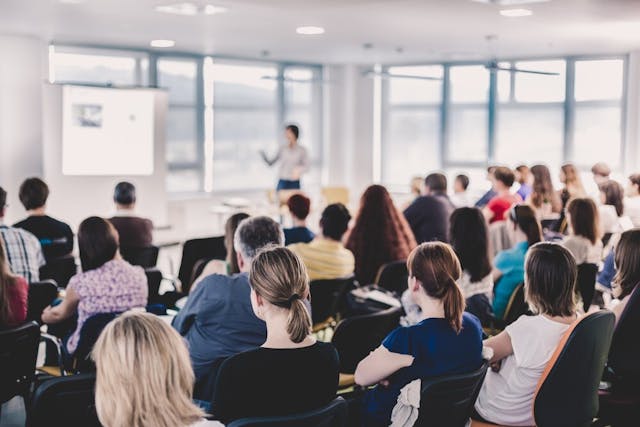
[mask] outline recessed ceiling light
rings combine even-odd
[[[213,15],[218,14],[225,13],[229,10],[225,7],[211,4],[206,4],[202,10],[202,12],[206,15]]]
[[[175,46],[175,42],[174,40],[162,39],[155,39],[157,40],[153,40],[150,42],[150,46],[158,48],[168,48],[173,47]]]
[[[513,9],[504,9],[499,11],[500,15],[507,17],[523,17],[530,16],[534,13],[529,9],[520,8],[517,8]]]
[[[315,26],[301,26],[296,29],[296,33],[298,34],[305,35],[318,35],[323,34],[325,33],[325,29],[323,27]]]

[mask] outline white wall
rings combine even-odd
[[[624,174],[637,173],[640,166],[640,51],[632,52],[629,56],[629,62],[627,82],[627,111],[626,134],[626,147],[625,151],[626,161]]]
[[[0,36],[0,57],[2,61],[0,68],[0,185],[9,193],[6,223],[12,223],[18,220],[24,215],[24,211],[18,199],[18,188],[22,180],[28,176],[43,176],[42,137],[42,86],[47,74],[47,45],[42,41],[34,38],[19,36]]]

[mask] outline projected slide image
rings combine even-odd
[[[103,109],[102,105],[80,104],[75,104],[72,106],[73,120],[74,125],[82,127],[93,127],[98,128],[102,127],[102,117]]]

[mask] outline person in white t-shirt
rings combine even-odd
[[[518,426],[528,426],[535,425],[533,414],[533,402],[538,382],[562,337],[572,323],[577,320],[574,293],[577,271],[577,266],[571,253],[561,245],[553,243],[539,243],[529,248],[525,268],[525,298],[530,307],[536,314],[532,316],[522,316],[498,335],[485,341],[484,345],[493,349],[494,355],[491,361],[491,369],[487,374],[476,403],[473,418],[501,425]]]
[[[624,200],[624,212],[626,216],[628,216],[634,227],[640,227],[640,172],[629,176],[628,180],[629,182],[626,191],[626,197]]]

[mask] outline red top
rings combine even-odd
[[[498,221],[502,221],[506,219],[506,215],[512,205],[521,202],[521,198],[517,195],[510,194],[505,196],[497,196],[490,200],[487,206],[494,214],[489,223],[493,223]]]
[[[8,319],[7,326],[10,327],[15,327],[21,325],[26,320],[27,312],[28,282],[23,277],[15,276],[13,284],[9,285],[8,290],[8,301],[11,313],[11,317]]]

